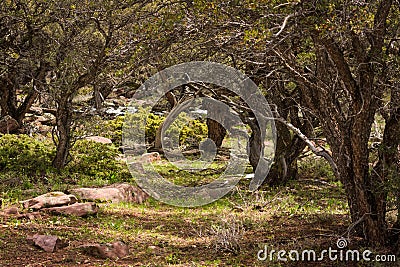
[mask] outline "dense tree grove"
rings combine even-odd
[[[385,214],[399,194],[398,182],[400,133],[400,2],[396,0],[274,1],[217,1],[211,0],[177,1],[129,0],[107,1],[4,0],[0,4],[0,99],[1,117],[10,117],[18,123],[14,133],[23,131],[25,115],[33,104],[40,102],[44,106],[55,110],[56,122],[53,132],[57,150],[52,166],[60,169],[66,166],[72,142],[74,121],[77,115],[73,100],[83,89],[93,96],[92,105],[84,108],[99,108],[112,90],[120,88],[134,92],[145,79],[156,72],[178,63],[206,60],[223,63],[238,69],[250,77],[260,88],[271,106],[277,123],[277,138],[275,159],[266,181],[267,187],[282,184],[297,176],[297,160],[307,145],[317,155],[327,160],[346,190],[352,223],[351,233],[363,237],[371,246],[386,246],[398,243],[399,221],[389,226]],[[212,98],[223,102],[235,110],[252,131],[250,142],[250,163],[254,169],[262,156],[263,146],[259,125],[254,122],[254,115],[242,101],[224,89],[202,84],[190,83],[166,95],[165,111],[170,111],[180,100],[201,96]],[[208,120],[208,136],[220,147],[226,132],[216,121]],[[384,129],[381,136],[376,136],[373,128],[378,118],[382,118]],[[372,142],[379,147],[377,151],[371,148]],[[156,138],[156,148],[160,148],[160,140]]]

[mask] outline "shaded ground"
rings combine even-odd
[[[349,222],[344,194],[338,183],[318,181],[310,179],[281,188],[253,193],[244,190],[245,184],[230,195],[206,207],[192,208],[178,208],[165,205],[152,200],[142,205],[120,204],[102,204],[98,215],[94,217],[82,218],[43,215],[41,220],[30,221],[25,219],[0,218],[0,266],[367,266],[367,263],[335,262],[326,261],[312,263],[300,262],[258,261],[257,252],[265,246],[274,250],[313,249],[320,251],[329,247],[336,248],[336,243],[339,237],[346,232]],[[83,254],[79,246],[87,243],[110,242],[120,239],[129,245],[130,253],[128,257],[117,260],[102,260]],[[25,237],[36,233],[57,235],[70,243],[67,248],[51,253],[44,252],[28,244]],[[362,249],[362,242],[350,236],[350,249]],[[385,265],[369,265],[372,266],[389,266]]]

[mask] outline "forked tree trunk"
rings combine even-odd
[[[28,91],[23,100],[21,104],[19,104],[19,100],[17,97],[17,91],[22,85],[19,84],[17,74],[12,72],[4,79],[0,80],[0,108],[1,112],[0,117],[8,115],[10,116],[18,122],[19,126],[22,126],[22,122],[26,114],[37,99],[39,95],[39,91],[42,91],[45,83],[45,75],[48,68],[46,63],[41,62],[39,67],[36,71],[35,75],[32,77],[33,83],[32,88]]]
[[[159,126],[156,131],[154,146],[154,149],[162,153],[163,152],[162,141],[162,130],[164,123],[162,122]],[[171,107],[171,111],[178,103],[176,97],[171,91],[168,91],[165,95]]]

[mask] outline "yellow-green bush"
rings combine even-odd
[[[54,146],[52,146],[45,142],[39,141],[34,138],[27,135],[13,135],[8,134],[0,136],[0,172],[15,171],[24,174],[33,174],[45,171],[51,166],[51,161],[54,156],[55,152]]]
[[[166,133],[171,136],[179,135],[179,144],[181,145],[190,146],[198,144],[203,138],[207,137],[207,125],[203,122],[197,119],[195,120],[192,119],[184,113],[180,113],[174,120],[165,132]],[[128,138],[134,139],[139,136],[138,129],[142,130],[145,129],[146,141],[149,144],[154,143],[158,127],[165,121],[165,117],[153,114],[147,109],[140,108],[139,111],[133,114],[128,114],[126,120],[129,122],[125,129],[125,137]],[[117,121],[123,121],[119,117]],[[119,130],[119,123],[118,126],[115,130]]]
[[[124,162],[118,159],[118,149],[114,146],[86,140],[78,140],[70,151],[72,159],[65,169],[60,172],[52,168],[52,160],[55,154],[55,146],[51,141],[47,140],[41,141],[26,135],[2,135],[0,139],[0,180],[3,177],[7,178],[9,174],[34,178],[32,181],[36,181],[35,177],[39,177],[44,174],[55,179],[61,178],[67,176],[77,177],[78,184],[80,179],[88,179],[90,178],[104,181],[101,183],[112,183],[130,180],[131,176]]]
[[[107,144],[97,143],[93,141],[85,140],[78,140],[71,151],[72,160],[68,166],[67,164],[66,171],[77,174],[81,176],[87,176],[94,177],[98,180],[104,180],[110,183],[119,182],[129,180],[131,176],[124,162],[117,159],[119,156],[118,150],[115,146]]]

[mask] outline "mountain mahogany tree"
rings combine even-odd
[[[313,127],[318,121],[305,109],[299,109],[298,104],[301,100],[298,88],[293,88],[292,83],[288,83],[287,75],[278,71],[282,68],[276,60],[268,61],[267,56],[269,50],[268,46],[272,32],[267,26],[272,23],[276,29],[282,24],[281,15],[268,13],[277,5],[276,1],[200,1],[192,1],[191,5],[187,7],[183,21],[184,34],[179,41],[185,44],[177,57],[183,56],[187,58],[199,60],[211,60],[227,64],[242,71],[247,75],[264,91],[269,103],[273,104],[280,116],[300,129],[310,137],[313,137]],[[297,176],[297,159],[303,150],[306,144],[303,140],[293,133],[281,122],[277,121],[277,141],[274,162],[266,180],[266,184],[273,185],[283,184]],[[246,111],[246,106],[233,96],[228,95],[222,90],[217,90],[218,95],[208,93],[209,96],[224,102],[239,112],[252,129],[249,147],[251,152],[249,159],[250,163],[255,171],[262,152],[264,148],[258,125],[252,123],[254,114]],[[209,136],[218,146],[223,139],[225,132],[218,124],[208,120]],[[187,49],[191,53],[186,53]]]
[[[44,89],[46,82],[46,77],[50,68],[48,60],[47,60],[51,46],[46,29],[54,20],[52,17],[46,16],[49,4],[45,2],[27,1],[1,1],[0,6],[0,108],[1,110],[0,117],[9,116],[16,120],[21,128],[25,114],[36,100],[39,95]]]
[[[269,181],[280,180],[271,176],[285,177],[288,172],[287,166],[305,145],[301,140],[312,146],[310,138],[315,137],[313,127],[320,125],[331,151],[315,150],[314,152],[329,159],[335,174],[343,184],[347,194],[351,217],[353,224],[349,229],[362,236],[372,245],[380,246],[388,244],[390,232],[385,218],[388,198],[387,187],[396,183],[399,139],[396,134],[399,127],[399,84],[398,80],[399,64],[399,1],[338,1],[194,1],[187,10],[186,35],[186,43],[194,47],[194,52],[231,65],[243,71],[264,88],[266,97],[275,109],[279,127],[277,152]],[[372,126],[377,115],[385,118],[385,128],[377,162],[371,162],[371,150],[369,146]],[[227,104],[238,107],[238,112],[247,110],[237,102],[228,100]],[[255,151],[260,151],[261,144],[257,145],[257,138],[253,138]],[[251,161],[257,163],[257,155],[253,154]],[[257,125],[252,125],[253,133],[257,133]],[[394,184],[395,196],[400,186]],[[288,126],[297,137],[287,131]],[[295,150],[286,154],[285,150]]]
[[[371,245],[380,246],[386,245],[388,240],[388,226],[385,218],[387,197],[386,185],[390,177],[388,169],[397,164],[399,139],[392,134],[399,128],[398,113],[398,85],[388,70],[400,69],[393,59],[398,55],[398,22],[399,8],[392,0],[363,2],[359,1],[300,2],[289,7],[285,5],[276,8],[282,18],[282,24],[271,40],[269,59],[279,61],[300,90],[304,105],[319,121],[332,152],[332,158],[337,167],[337,174],[347,193],[353,229],[367,240]],[[388,100],[390,109],[386,111],[386,124],[378,164],[371,166],[369,144],[372,126],[376,114],[383,111],[383,106]]]
[[[80,91],[93,92],[96,97],[97,106],[116,86],[134,84],[139,69],[157,55],[157,50],[169,45],[167,41],[177,19],[173,15],[181,3],[172,1],[130,0],[107,1],[77,0],[58,1],[46,0],[33,1],[29,0],[11,0],[0,3],[2,25],[0,32],[1,67],[0,80],[0,104],[2,115],[10,115],[21,123],[25,113],[37,98],[39,94],[46,94],[49,100],[56,108],[56,126],[53,132],[54,140],[57,146],[56,155],[53,161],[53,166],[61,170],[67,163],[72,140],[72,128],[75,118],[73,100]],[[19,104],[21,96],[23,101]]]

